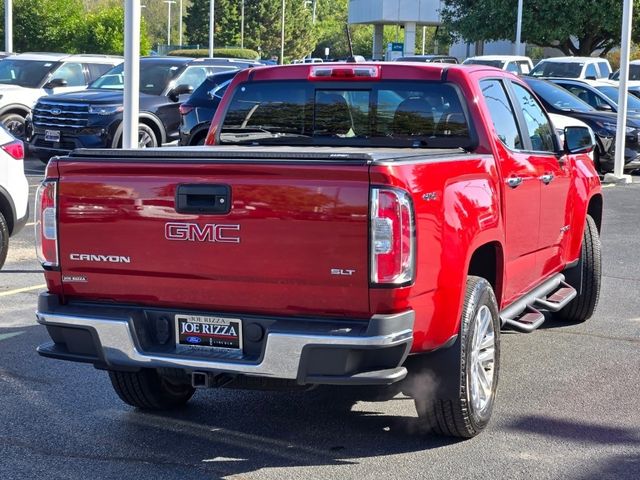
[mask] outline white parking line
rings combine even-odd
[[[17,331],[19,332],[15,332],[4,334],[0,334],[0,341],[14,337],[24,333],[24,331]]]
[[[27,292],[44,288],[46,287],[46,284],[40,284],[42,285],[38,285],[16,289],[3,292],[0,292],[0,297],[8,296],[16,294],[21,293]]]

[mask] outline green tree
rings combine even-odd
[[[216,47],[240,46],[240,19],[239,8],[240,2],[237,0],[215,0],[215,32],[214,39]],[[209,43],[209,26],[210,0],[192,0],[191,4],[187,11],[185,18],[185,24],[187,37],[190,44],[197,44],[201,46],[207,46]]]
[[[14,51],[18,52],[27,51],[59,51],[73,53],[78,51],[76,41],[77,31],[82,29],[84,7],[81,0],[14,0],[13,7],[13,24],[14,30],[13,41]],[[4,40],[4,24],[0,32]],[[4,2],[2,2],[2,15],[4,15]]]
[[[556,47],[568,55],[590,55],[597,51],[602,56],[620,44],[622,9],[623,2],[619,0],[538,0],[525,2],[523,14],[522,40],[543,47]],[[453,32],[452,38],[470,41],[515,40],[517,0],[444,0],[441,15],[447,31]],[[640,0],[634,0],[634,24],[638,25],[640,18]],[[636,29],[633,36],[634,40],[640,39],[640,29]]]
[[[94,53],[122,55],[124,52],[124,8],[120,5],[114,5],[97,9],[87,14],[84,24],[84,34],[79,42],[79,50],[85,53]],[[140,48],[141,54],[145,55],[149,53],[150,49],[150,43],[146,31],[146,22],[142,18],[140,29]]]
[[[280,55],[281,37],[281,0],[245,0],[245,47],[260,51],[264,58]],[[311,53],[315,44],[316,36],[312,23],[312,13],[304,1],[297,0],[287,0],[285,12],[285,59],[301,58]]]

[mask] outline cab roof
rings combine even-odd
[[[72,59],[78,61],[90,62],[93,63],[118,64],[123,62],[123,57],[110,55],[77,54],[54,53],[42,52],[29,52],[27,53],[15,54],[8,58],[19,60],[34,61],[59,62]]]

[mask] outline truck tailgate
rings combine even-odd
[[[333,316],[367,317],[369,311],[368,286],[368,217],[369,181],[366,161],[340,165],[318,162],[280,163],[276,161],[248,163],[205,161],[142,162],[82,161],[59,162],[59,214],[60,264],[65,296],[71,298],[159,306],[280,315],[305,315],[320,311]],[[231,212],[220,214],[176,211],[177,191],[194,185],[229,186]],[[193,203],[209,201],[194,189]]]

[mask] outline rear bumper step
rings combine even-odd
[[[56,344],[46,343],[37,349],[41,355],[61,359],[92,363],[101,368],[116,369],[147,368],[177,368],[192,372],[227,373],[231,374],[294,380],[299,384],[335,384],[372,385],[391,384],[403,379],[407,372],[402,365],[408,354],[413,340],[414,311],[409,311],[398,314],[373,316],[362,332],[330,331],[319,333],[317,328],[307,333],[298,330],[294,332],[266,331],[262,354],[256,359],[227,356],[214,357],[194,354],[185,355],[175,351],[164,353],[144,351],[137,341],[132,318],[78,315],[77,307],[71,315],[64,312],[65,307],[61,306],[52,311],[38,311],[37,316],[38,322],[47,327]]]

